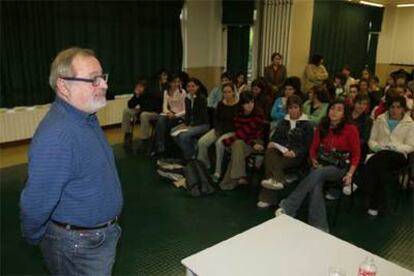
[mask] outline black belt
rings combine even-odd
[[[68,230],[93,230],[105,228],[117,222],[118,218],[119,217],[117,217],[112,220],[106,223],[93,227],[86,227],[73,225],[65,223],[63,223],[53,220],[51,220],[54,224],[60,227],[64,228]]]

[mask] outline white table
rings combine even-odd
[[[373,257],[378,271],[377,276],[413,276],[414,272],[408,270],[355,246],[288,216],[283,215],[266,222],[182,260],[182,264],[187,268],[187,275],[211,276],[215,275],[238,276],[263,276],[267,275],[290,276],[326,276],[331,265],[345,270],[347,276],[357,275],[359,265],[367,256]]]

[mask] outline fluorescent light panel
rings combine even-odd
[[[370,2],[366,1],[359,1],[360,4],[362,4],[378,7],[383,7],[384,5],[377,3]]]
[[[400,8],[405,7],[414,7],[414,3],[410,3],[412,4],[397,4],[397,7],[402,7]]]

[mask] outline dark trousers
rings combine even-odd
[[[370,209],[376,209],[374,210],[384,211],[386,204],[385,193],[386,182],[392,179],[393,174],[404,167],[407,163],[407,158],[402,154],[394,151],[384,150],[376,153],[368,160],[364,167],[362,175],[362,180],[363,188],[366,193]]]

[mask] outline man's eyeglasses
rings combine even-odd
[[[109,75],[107,74],[101,74],[103,75],[96,76],[90,79],[85,78],[69,77],[60,77],[61,79],[69,81],[74,81],[87,82],[92,84],[92,86],[96,86],[95,87],[100,85],[101,81],[103,81],[106,83],[107,83]]]

